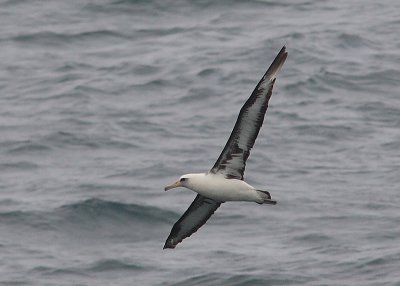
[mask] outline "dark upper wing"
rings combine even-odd
[[[164,248],[175,248],[178,243],[198,230],[211,216],[220,205],[221,203],[200,195],[197,195],[195,199],[190,206],[178,221],[174,225],[165,243]]]
[[[263,122],[264,118],[272,92],[273,86],[275,81],[276,75],[280,70],[286,59],[287,53],[284,46],[262,78],[249,98],[241,109],[237,120],[233,130],[222,152],[210,172],[223,174],[227,178],[243,179],[246,161],[250,153]]]

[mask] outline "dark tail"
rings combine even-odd
[[[267,191],[257,190],[257,191],[262,198],[263,200],[263,202],[258,204],[269,204],[273,205],[277,204],[277,201],[273,200],[272,199],[270,193]]]

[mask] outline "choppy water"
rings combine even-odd
[[[8,285],[400,285],[400,151],[400,38],[399,1],[217,1],[17,1],[0,1],[0,284]],[[164,193],[163,186],[184,173],[207,171],[217,158],[228,137],[240,108],[282,45],[287,45],[289,57],[277,81],[265,123],[248,162],[245,176],[250,183],[270,190],[278,205],[272,207],[246,203],[225,203],[202,229],[171,251],[161,249],[172,226],[194,198],[194,194],[184,189]]]

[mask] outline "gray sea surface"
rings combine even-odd
[[[81,1],[1,0],[0,5],[0,285],[364,285],[400,285],[400,17],[400,0],[326,1],[321,0],[245,1],[85,0]],[[269,190],[278,202],[276,206],[239,202],[224,203],[203,227],[172,250],[162,250],[163,244],[173,225],[194,199],[195,193],[183,188],[164,193],[163,188],[184,173],[209,171],[228,138],[241,107],[283,44],[290,54],[276,82],[265,121],[247,164],[245,180],[256,187]]]

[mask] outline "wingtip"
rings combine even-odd
[[[267,77],[271,80],[275,79],[277,74],[278,74],[281,69],[283,65],[286,60],[288,53],[286,50],[286,46],[283,46],[278,54],[268,69],[265,75]]]
[[[167,239],[167,240],[164,245],[163,248],[164,249],[174,249],[176,247],[176,243],[175,245],[172,239]]]

